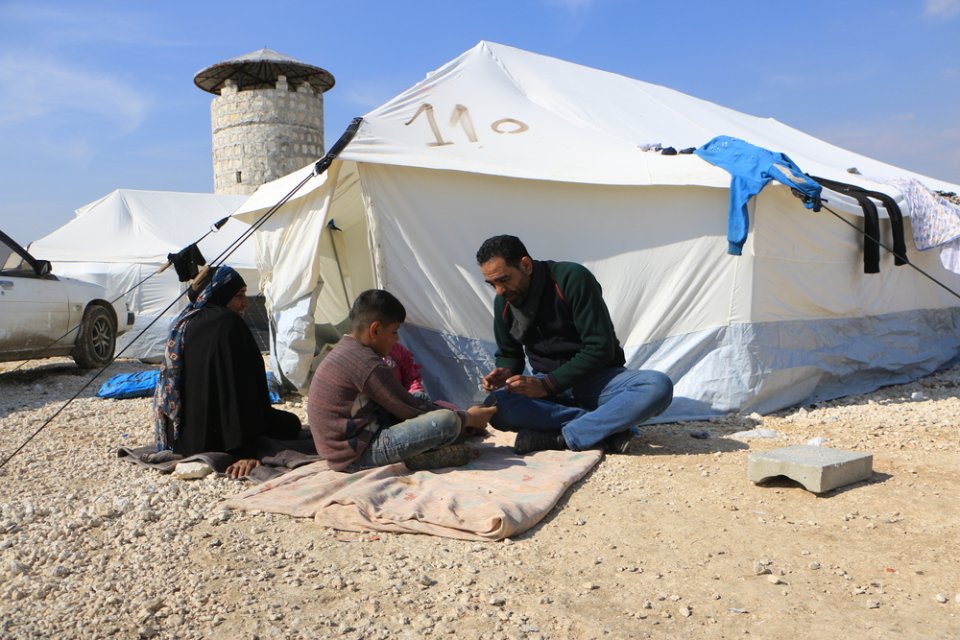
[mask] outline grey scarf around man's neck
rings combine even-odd
[[[518,342],[522,343],[527,332],[534,323],[539,307],[543,289],[547,276],[547,265],[540,261],[533,261],[533,269],[529,288],[525,297],[518,306],[508,302],[511,312],[511,323],[509,333]]]

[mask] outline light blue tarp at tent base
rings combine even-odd
[[[672,405],[651,423],[704,420],[731,412],[766,414],[796,405],[873,392],[880,387],[908,382],[955,363],[960,346],[960,308],[937,310],[919,310],[876,317],[748,324],[737,325],[670,338],[628,353],[628,368],[643,361],[678,381]],[[478,398],[479,386],[472,384],[493,367],[494,344],[406,326],[401,330],[405,343],[412,349],[423,368],[424,381],[431,394],[465,406]],[[719,390],[712,398],[691,399],[698,387]],[[672,353],[684,354],[682,360],[667,364]]]

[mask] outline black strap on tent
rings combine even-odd
[[[872,199],[880,200],[886,210],[891,223],[895,263],[898,267],[908,263],[902,214],[894,199],[886,194],[850,184],[815,176],[808,176],[825,187],[839,193],[856,199],[864,214],[864,273],[879,273],[879,244],[869,238],[880,237],[879,216]]]
[[[237,239],[226,248],[211,264],[211,268],[221,265],[240,245],[251,237],[253,232],[261,227],[277,210],[297,193],[310,179],[325,172],[336,158],[354,137],[362,121],[362,116],[353,119],[345,131],[328,153],[315,164],[313,173],[306,177],[266,212]],[[175,299],[126,346],[92,377],[52,415],[6,458],[0,464],[0,470],[21,451],[55,419],[62,411],[86,389],[110,366],[169,310],[175,305],[185,292],[181,292]],[[225,218],[215,225],[219,229],[229,218]]]
[[[866,190],[866,192],[869,197],[880,200],[887,212],[891,223],[891,229],[893,238],[893,242],[895,265],[900,266],[908,263],[904,226],[902,212],[892,197],[885,193]]]

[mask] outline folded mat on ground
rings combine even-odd
[[[300,438],[293,440],[280,440],[259,436],[255,443],[255,455],[263,463],[252,470],[246,478],[256,482],[261,482],[278,477],[291,470],[322,459],[315,452],[314,443],[309,431],[301,430]],[[237,460],[233,455],[225,452],[204,452],[185,457],[175,454],[171,451],[158,451],[154,445],[134,448],[122,447],[117,451],[118,458],[165,473],[172,473],[178,464],[197,461],[205,463],[218,473],[223,473],[227,467]]]
[[[569,487],[585,475],[601,458],[601,451],[545,451],[518,457],[512,450],[513,434],[492,431],[485,441],[473,445],[479,449],[480,456],[463,467],[411,472],[401,463],[350,474],[329,470],[323,462],[307,465],[263,483],[227,500],[226,505],[233,509],[261,511],[313,518],[318,524],[340,530],[422,533],[468,540],[497,540],[516,535],[532,527],[545,517]]]

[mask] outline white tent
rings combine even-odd
[[[54,273],[104,285],[111,300],[123,295],[166,263],[168,254],[179,251],[205,234],[214,223],[228,216],[245,200],[246,196],[118,189],[76,211],[76,216],[65,225],[31,244],[31,252],[38,258],[52,261]],[[127,295],[128,306],[136,313],[134,328],[118,339],[117,353],[123,352],[123,357],[155,359],[162,355],[170,321],[186,304],[185,295],[158,321],[146,329],[183,291],[174,269],[170,268],[150,278]],[[222,229],[208,236],[197,245],[209,263],[213,261],[249,227],[245,224],[232,218]],[[225,262],[239,270],[248,284],[251,296],[258,291],[259,279],[254,260],[252,242],[240,246]]]
[[[492,293],[484,283],[473,256],[488,236],[507,232],[521,237],[535,258],[581,261],[598,276],[630,366],[662,370],[675,381],[676,400],[662,419],[696,419],[731,411],[768,412],[797,403],[862,392],[927,374],[956,357],[960,343],[960,311],[955,297],[908,266],[894,266],[892,256],[882,255],[880,274],[863,274],[861,234],[827,212],[811,213],[780,183],[771,183],[750,204],[750,232],[741,257],[727,254],[729,174],[694,155],[661,155],[648,146],[700,147],[717,135],[729,135],[788,156],[806,172],[888,193],[910,213],[902,194],[883,180],[914,177],[933,189],[960,189],[833,146],[769,118],[753,117],[662,87],[484,41],[366,116],[355,137],[324,174],[311,179],[256,233],[257,258],[277,341],[273,368],[295,386],[306,389],[316,349],[314,323],[340,324],[354,295],[374,285],[392,291],[409,311],[401,336],[423,365],[431,394],[461,403],[476,395],[479,378],[493,365]],[[256,219],[314,171],[308,167],[260,188],[235,214],[248,223]],[[908,242],[910,261],[957,291],[960,277],[944,270],[935,251],[919,252]],[[830,206],[859,228],[863,214],[853,201],[825,191]],[[890,220],[882,219],[883,239],[890,241]]]

